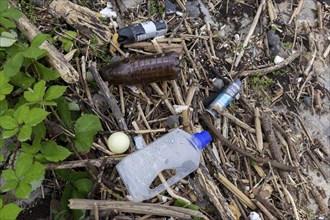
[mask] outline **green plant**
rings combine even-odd
[[[257,88],[259,89],[263,89],[269,86],[273,81],[272,79],[263,77],[258,75],[252,78],[252,85]]]
[[[293,46],[291,42],[286,42],[283,44],[284,48],[288,49],[292,49],[292,45]]]
[[[71,51],[72,47],[73,47],[74,41],[77,36],[77,32],[73,31],[66,31],[63,36],[62,36],[58,39],[62,42],[62,46],[64,50],[64,51],[68,52]]]
[[[0,0],[0,120],[0,148],[6,148],[0,153],[1,173],[1,178],[3,182],[0,189],[0,219],[15,219],[22,209],[14,204],[15,199],[28,198],[31,192],[42,184],[46,171],[46,164],[65,160],[73,155],[70,149],[75,149],[79,153],[87,153],[91,148],[94,136],[101,128],[101,122],[97,116],[89,114],[73,117],[68,107],[68,103],[64,97],[68,86],[58,85],[59,72],[48,67],[44,59],[48,52],[39,47],[45,40],[50,38],[50,35],[39,34],[29,44],[25,39],[19,38],[14,21],[22,15],[20,11],[9,6],[7,0]],[[82,178],[68,181],[67,185],[74,187],[64,190],[63,196],[69,198],[79,195],[79,198],[87,198],[87,192],[92,188],[92,182],[85,174]],[[47,135],[46,121],[57,121],[59,125],[67,129],[68,134],[61,135],[58,139],[50,139]],[[62,39],[63,47],[68,50],[72,47],[76,32],[68,33],[68,37]],[[56,213],[59,220],[69,212]]]

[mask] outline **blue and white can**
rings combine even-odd
[[[232,83],[222,92],[215,98],[206,110],[208,112],[215,118],[219,114],[216,112],[220,111],[223,111],[231,102],[237,95],[242,87],[242,83],[241,81],[237,79]]]

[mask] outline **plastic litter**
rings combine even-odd
[[[107,6],[103,9],[100,12],[100,13],[103,17],[107,18],[111,17],[112,18],[117,18],[117,14],[113,9],[112,11],[112,6],[111,2],[107,2]]]
[[[122,59],[124,60],[115,61],[106,66],[99,71],[102,78],[112,84],[122,84],[126,85],[143,84],[176,79],[179,74],[179,63],[180,65],[178,54],[174,52],[169,52],[169,53],[150,55],[128,58]]]
[[[167,33],[168,27],[167,29],[167,24],[165,20],[161,20],[157,21],[149,21],[132,25],[130,26],[119,29],[118,32],[119,36],[118,41],[121,44],[133,43],[134,42],[141,41],[154,38],[158,36],[161,36]]]
[[[217,96],[209,106],[206,111],[212,115],[213,117],[217,117],[218,114],[216,110],[221,111],[225,109],[237,95],[239,92],[242,86],[242,82],[241,81],[237,79],[232,83],[222,92]]]
[[[249,217],[250,220],[262,220],[262,219],[258,213],[256,212],[251,212],[248,217]]]
[[[152,198],[160,193],[197,169],[199,165],[201,151],[211,140],[211,136],[206,130],[192,135],[180,129],[176,129],[159,138],[142,149],[131,154],[120,161],[116,167],[120,176],[130,195],[129,197],[132,201],[139,202]],[[169,169],[176,169],[176,174],[165,182],[152,189],[150,187],[153,180],[163,171]]]
[[[165,0],[165,15],[167,16],[171,16],[175,14],[177,10],[176,4],[172,2],[174,1],[170,0]]]
[[[135,136],[133,137],[136,149],[139,150],[143,149],[146,145],[146,144],[142,135],[137,135],[139,136]]]

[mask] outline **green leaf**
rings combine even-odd
[[[13,136],[18,132],[19,128],[14,128],[16,129],[8,130],[3,131],[2,135],[4,139],[9,138]]]
[[[8,108],[8,104],[6,100],[0,100],[0,116],[6,112]]]
[[[2,87],[8,83],[9,81],[8,77],[5,75],[4,71],[0,71],[0,90],[1,88]]]
[[[32,131],[32,130],[31,126],[25,125],[23,125],[19,131],[18,134],[18,140],[22,142],[27,140],[30,139]]]
[[[66,90],[67,87],[66,86],[62,86],[54,85],[47,89],[46,93],[45,94],[44,99],[48,101],[51,100],[58,98],[63,95],[63,94]]]
[[[41,146],[40,144],[41,140],[45,137],[46,132],[46,128],[43,122],[40,123],[35,126],[34,125],[32,132],[33,130],[34,138],[33,145],[37,145],[40,147]],[[37,146],[33,146],[35,147]]]
[[[88,176],[87,173],[83,171],[74,171],[67,169],[63,169],[65,170],[56,170],[55,172],[60,178],[61,179],[65,181],[72,182],[73,182],[80,179],[89,177]]]
[[[24,93],[24,97],[28,102],[35,103],[41,101],[42,101],[43,97],[44,96],[46,87],[45,86],[45,82],[46,81],[42,80],[40,81],[34,85],[33,91],[25,91]]]
[[[6,205],[1,209],[0,210],[0,219],[7,220],[14,220],[16,219],[18,215],[23,209],[19,207],[15,204],[14,203],[10,203]]]
[[[65,160],[71,153],[67,148],[61,146],[56,144],[57,143],[53,141],[49,141],[42,144],[41,152],[45,158],[46,159],[49,161],[53,162],[57,162]]]
[[[2,154],[0,154],[0,162],[1,164],[4,160],[4,155]],[[1,143],[2,139],[0,136],[0,141]],[[1,144],[0,142],[0,149],[2,145]]]
[[[97,116],[89,114],[84,114],[86,115],[81,116],[77,121],[74,128],[75,132],[75,143],[78,150],[78,151],[83,152],[88,152],[90,149],[93,141],[93,137],[101,128],[101,124],[99,119]]]
[[[15,75],[19,72],[21,67],[23,63],[24,58],[21,53],[18,53],[8,59],[4,65],[4,71],[7,76],[7,77],[11,77]]]
[[[44,120],[47,116],[49,114],[51,114],[43,109],[39,108],[34,108],[29,111],[29,117],[28,117],[23,121],[27,124],[25,125],[34,126],[38,124]]]
[[[88,192],[89,193],[93,186],[93,184],[91,180],[87,178],[82,178],[84,179],[80,179],[74,182],[74,186],[76,187],[78,191],[86,196],[87,196]]]
[[[28,198],[28,197],[32,191],[32,188],[30,184],[29,183],[21,182],[20,182],[16,188],[15,191],[15,196],[18,198]]]
[[[74,129],[76,133],[85,133],[89,134],[94,135],[101,129],[101,124],[99,118],[95,115],[90,114],[86,114],[82,116],[76,121],[75,127]]]
[[[6,115],[5,116],[1,116],[0,119],[0,126],[5,129],[13,129],[18,127],[18,123],[17,122],[13,117]]]
[[[3,192],[6,192],[16,188],[17,184],[18,184],[18,180],[8,180],[10,181],[6,181],[5,184],[4,183],[1,187],[1,191]]]
[[[23,177],[26,173],[31,167],[33,162],[33,156],[29,154],[25,153],[21,153],[17,159],[15,163],[15,173],[18,178]]]
[[[10,18],[11,19],[18,20],[22,15],[22,13],[16,8],[13,7],[9,8],[5,11],[2,13],[1,14],[2,17]]]
[[[17,180],[17,178],[14,170],[8,169],[10,170],[4,170],[3,169],[2,174],[1,176],[4,181],[15,180]]]
[[[0,197],[0,210],[3,206],[3,201]],[[0,1],[1,1],[2,0],[0,0]]]
[[[65,40],[65,39],[73,41],[71,40],[74,40],[77,36],[77,32],[73,31],[66,31],[64,35],[64,38],[61,40]]]
[[[32,46],[34,47],[30,47],[25,50],[22,54],[24,57],[34,59],[32,60],[37,60],[45,56],[46,54],[47,56],[47,51],[43,49],[38,48],[40,47],[36,47]]]
[[[41,146],[39,145],[37,145],[35,144],[31,146],[30,144],[26,143],[22,143],[21,146],[22,150],[27,153],[31,154],[35,154],[36,153],[40,150]]]
[[[70,52],[71,49],[73,45],[73,42],[69,41],[65,41],[67,42],[63,43],[63,47],[64,51],[69,52]]]
[[[10,83],[21,88],[25,90],[26,89],[32,86],[32,85],[35,81],[35,78],[31,77],[28,77],[25,73],[21,72],[18,72],[15,76],[11,77],[10,81],[12,82]]]
[[[19,124],[23,123],[28,116],[29,108],[27,105],[23,105],[19,107],[14,113],[14,117]]]
[[[13,45],[17,40],[17,33],[13,31],[9,32],[2,32],[0,36],[0,47],[9,47]]]
[[[4,100],[5,96],[5,95],[10,94],[13,90],[14,87],[12,85],[8,84],[5,85],[0,88],[0,93],[2,97],[1,99],[0,97],[0,100]]]
[[[17,27],[16,26],[15,23],[9,19],[8,19],[4,17],[0,16],[0,26],[1,24],[4,28],[8,29]]]
[[[25,172],[24,178],[24,182],[29,183],[33,182],[34,181],[40,180],[40,178],[44,175],[45,171],[44,172],[45,168],[41,163],[37,162],[34,162],[34,163],[26,173]]]
[[[31,42],[31,46],[35,47],[39,47],[50,35],[46,34],[38,34],[36,37],[35,36]]]
[[[1,5],[0,10],[0,17],[2,13],[8,10],[8,0],[0,0],[0,7]]]
[[[41,77],[43,79],[48,82],[49,81],[51,81],[57,79],[57,78],[61,76],[60,75],[58,71],[56,70],[54,70],[50,68],[45,67],[45,66],[38,62],[36,62],[35,65],[36,69],[38,73]]]
[[[71,110],[70,112],[68,102],[64,97],[60,97],[60,98],[56,100],[57,104],[57,108],[60,118],[63,122],[66,127],[70,129],[74,128],[73,127],[73,124],[71,118]]]

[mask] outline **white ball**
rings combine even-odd
[[[116,132],[112,134],[111,134],[108,140],[107,145],[108,143],[108,148],[114,153],[119,154],[124,153],[129,147],[130,142],[129,138],[125,133],[121,132]]]

